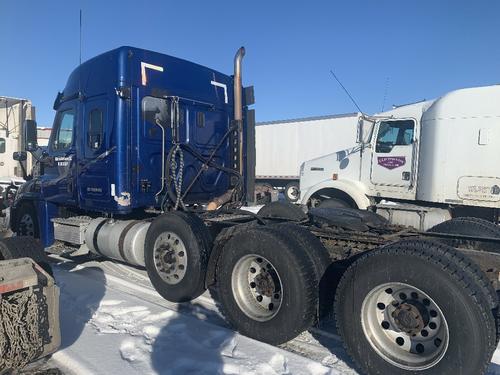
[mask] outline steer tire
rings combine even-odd
[[[275,345],[281,344],[290,340],[309,328],[315,323],[318,305],[318,282],[314,263],[303,248],[295,241],[278,228],[254,228],[235,234],[225,245],[217,266],[217,277],[214,296],[223,315],[231,326],[242,334],[267,343]],[[276,292],[281,293],[282,299],[273,311],[269,303],[265,308],[257,304],[259,294],[252,296],[252,288],[250,280],[251,268],[238,278],[238,264],[243,264],[248,258],[262,261],[263,269],[268,269],[264,265],[270,264],[274,267],[269,271],[269,275],[273,276],[273,280],[280,280],[281,288],[273,287],[270,296],[276,296]],[[256,306],[256,314],[248,311]],[[257,271],[256,276],[261,275],[261,271]],[[260,287],[254,287],[255,292]]]
[[[271,202],[262,207],[258,212],[257,215],[263,218],[273,218],[286,219],[294,221],[300,221],[304,220],[308,218],[306,214],[302,210],[299,206],[290,203],[280,202]]]
[[[480,218],[472,217],[457,217],[438,224],[427,231],[432,232],[436,232],[461,235],[484,237],[500,238],[500,227],[492,222]],[[449,239],[443,239],[442,242],[452,245],[465,245],[469,242],[473,248],[486,251],[490,251],[500,253],[500,249],[497,244],[492,243],[461,240]]]
[[[33,259],[38,264],[49,274],[52,275],[52,269],[50,264],[50,260],[40,242],[32,237],[28,236],[21,236],[17,237],[11,237],[0,240],[0,260],[8,260],[26,257]]]
[[[26,202],[21,205],[16,211],[16,219],[15,228],[14,232],[19,236],[30,236],[35,238],[39,238],[40,236],[39,224],[37,214],[34,207],[31,203]]]
[[[205,291],[205,279],[208,261],[212,244],[212,240],[209,232],[203,221],[193,214],[181,212],[171,212],[158,217],[151,224],[146,235],[145,244],[145,264],[147,272],[153,286],[160,295],[167,300],[174,302],[186,302],[198,297]],[[170,251],[175,260],[171,258],[167,261],[165,260]],[[164,250],[158,249],[162,246],[169,248]],[[176,267],[173,271],[168,266]]]
[[[335,301],[335,312],[338,330],[348,352],[365,374],[420,374],[425,375],[484,374],[496,347],[496,325],[493,310],[498,307],[498,301],[494,301],[495,306],[487,299],[491,292],[487,278],[472,261],[451,247],[425,240],[404,240],[369,252],[363,255],[346,270],[337,289]],[[432,310],[416,315],[428,318],[426,325],[414,337],[391,326],[397,309],[396,301],[401,311],[411,304]],[[410,360],[402,361],[405,345],[411,345],[413,349]],[[416,292],[415,297],[395,291],[410,286]],[[429,356],[427,363],[407,364],[417,358],[422,359],[425,355]],[[417,354],[420,341],[424,344],[420,347],[421,353]],[[429,297],[427,308],[424,293]],[[432,314],[433,303],[437,306]],[[443,336],[443,332],[447,332],[447,339]],[[372,310],[372,314],[364,314]]]

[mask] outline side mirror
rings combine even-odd
[[[25,145],[26,152],[27,151],[32,152],[37,150],[38,149],[37,138],[37,126],[36,121],[32,120],[26,120],[24,123]]]
[[[157,121],[162,124],[168,123],[169,117],[169,108],[167,100],[165,99],[147,96],[142,101],[142,107],[144,118],[149,122],[153,124],[157,123]]]
[[[363,134],[364,122],[362,118],[360,118],[358,119],[357,128],[356,143],[363,143]]]
[[[17,151],[19,152],[14,152],[12,157],[14,158],[12,159],[20,162],[27,160],[27,153],[24,151]]]

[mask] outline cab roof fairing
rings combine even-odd
[[[85,97],[89,97],[106,93],[121,86],[133,86],[142,88],[142,96],[163,94],[161,95],[177,96],[212,105],[216,108],[232,112],[233,104],[233,77],[195,63],[167,55],[147,50],[127,46],[123,46],[97,56],[83,63],[72,71],[69,77],[63,92],[65,99],[76,97],[80,90]],[[144,84],[144,73],[146,77],[146,84]]]

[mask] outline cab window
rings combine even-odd
[[[101,109],[95,109],[90,112],[89,117],[88,143],[88,146],[90,149],[97,150],[101,147],[103,135],[103,113]]]
[[[400,146],[411,145],[413,141],[414,128],[415,124],[413,120],[398,120],[396,121],[384,121],[380,122],[376,145],[376,152],[381,153],[387,153],[391,151],[394,146]]]
[[[52,146],[51,144],[53,150],[65,150],[71,147],[73,139],[73,131],[74,125],[75,115],[73,110],[68,110],[58,114],[58,119],[56,123],[55,130],[55,134],[52,140]]]
[[[6,151],[6,140],[4,138],[0,138],[0,153],[5,153]]]

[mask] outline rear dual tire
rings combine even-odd
[[[315,261],[298,241],[276,226],[254,228],[240,232],[233,236],[225,245],[217,266],[216,283],[213,294],[222,313],[230,325],[245,335],[264,342],[276,345],[289,341],[314,324],[317,315],[319,274]]]
[[[493,310],[498,306],[491,306],[489,299],[495,298],[488,287],[488,281],[478,267],[452,248],[445,245],[421,240],[399,242],[370,252],[362,256],[346,270],[336,292],[335,310],[338,330],[350,355],[365,374],[420,374],[424,375],[483,374],[486,370],[496,345],[496,328]]]

